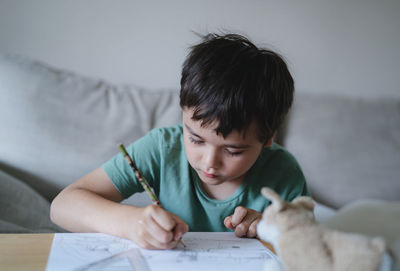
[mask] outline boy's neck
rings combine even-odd
[[[224,183],[217,185],[211,185],[201,182],[202,187],[204,191],[210,198],[218,200],[223,200],[233,195],[240,186],[243,181],[244,178],[241,179],[236,181],[232,181]]]

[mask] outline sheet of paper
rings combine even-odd
[[[151,271],[207,270],[208,271],[216,270],[221,271],[227,270],[231,271],[238,270],[262,270],[264,263],[267,259],[276,258],[274,254],[255,239],[239,238],[235,237],[233,233],[188,232],[183,238],[186,248],[183,248],[180,244],[176,249],[170,250],[151,250],[141,249],[131,241],[109,235],[97,233],[65,233],[55,234],[47,265],[47,271],[58,270],[92,270],[99,269],[98,267],[90,269],[91,264],[101,261],[108,263],[108,259],[114,260],[103,269],[105,270],[135,270],[122,252],[131,250],[136,247],[141,256],[141,260],[144,260]],[[120,258],[112,255],[122,255]]]
[[[85,265],[92,263],[130,249],[137,246],[134,243],[128,240],[100,233],[55,233],[47,264],[46,270],[58,270],[62,271],[73,270]],[[109,268],[115,266],[115,263],[109,266],[108,270],[132,270],[128,262],[123,260],[120,265],[113,269]]]

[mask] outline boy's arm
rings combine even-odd
[[[118,215],[118,212],[114,212],[114,209],[119,209],[119,202],[123,200],[122,196],[109,179],[106,173],[100,168],[88,174],[70,185],[58,194],[51,204],[50,215],[53,221],[67,230],[74,232],[83,232],[104,231],[105,228],[110,228],[108,232],[112,231],[110,220],[104,219],[110,215]]]
[[[110,234],[133,240],[139,245],[145,248],[154,249],[167,249],[175,247],[178,244],[180,236],[187,232],[188,228],[187,224],[174,214],[168,212],[156,205],[152,205],[142,208],[129,205],[119,204],[123,197],[113,184],[102,168],[98,168],[67,187],[54,199],[51,205],[50,215],[53,222],[66,229],[73,232],[101,232]]]

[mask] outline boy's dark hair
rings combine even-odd
[[[294,89],[294,82],[285,62],[280,55],[272,51],[258,48],[245,37],[235,34],[220,35],[214,34],[204,36],[202,42],[192,47],[190,52],[183,65],[181,81],[180,100],[181,108],[194,108],[193,120],[202,120],[202,126],[206,126],[217,120],[218,126],[215,130],[217,134],[221,134],[225,137],[234,130],[245,132],[252,120],[256,121],[259,131],[259,140],[265,144],[274,135],[292,105]]]

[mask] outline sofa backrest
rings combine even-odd
[[[117,143],[128,144],[144,135],[152,128],[172,125],[182,121],[177,90],[150,91],[133,86],[118,86],[99,80],[89,78],[51,67],[42,63],[15,56],[0,55],[0,169],[27,183],[48,199],[52,199],[61,189],[99,166],[118,152]],[[294,105],[287,120],[286,130],[280,133],[284,145],[297,159],[302,167],[314,198],[332,207],[340,207],[349,202],[363,198],[400,200],[400,99],[368,99],[299,92],[295,96]]]
[[[144,135],[152,128],[172,125],[181,122],[178,91],[169,90],[150,91],[131,86],[116,86],[100,80],[91,79],[51,67],[44,64],[16,56],[0,55],[0,169],[22,180],[49,199],[53,198],[61,189],[99,166],[118,152],[117,143],[128,144]]]
[[[352,201],[359,199],[378,199],[394,201],[400,201],[400,97],[364,98],[302,92],[298,92],[295,96],[294,105],[288,117],[284,140],[285,147],[295,156],[302,167],[313,196],[316,200],[332,207],[340,207]]]

